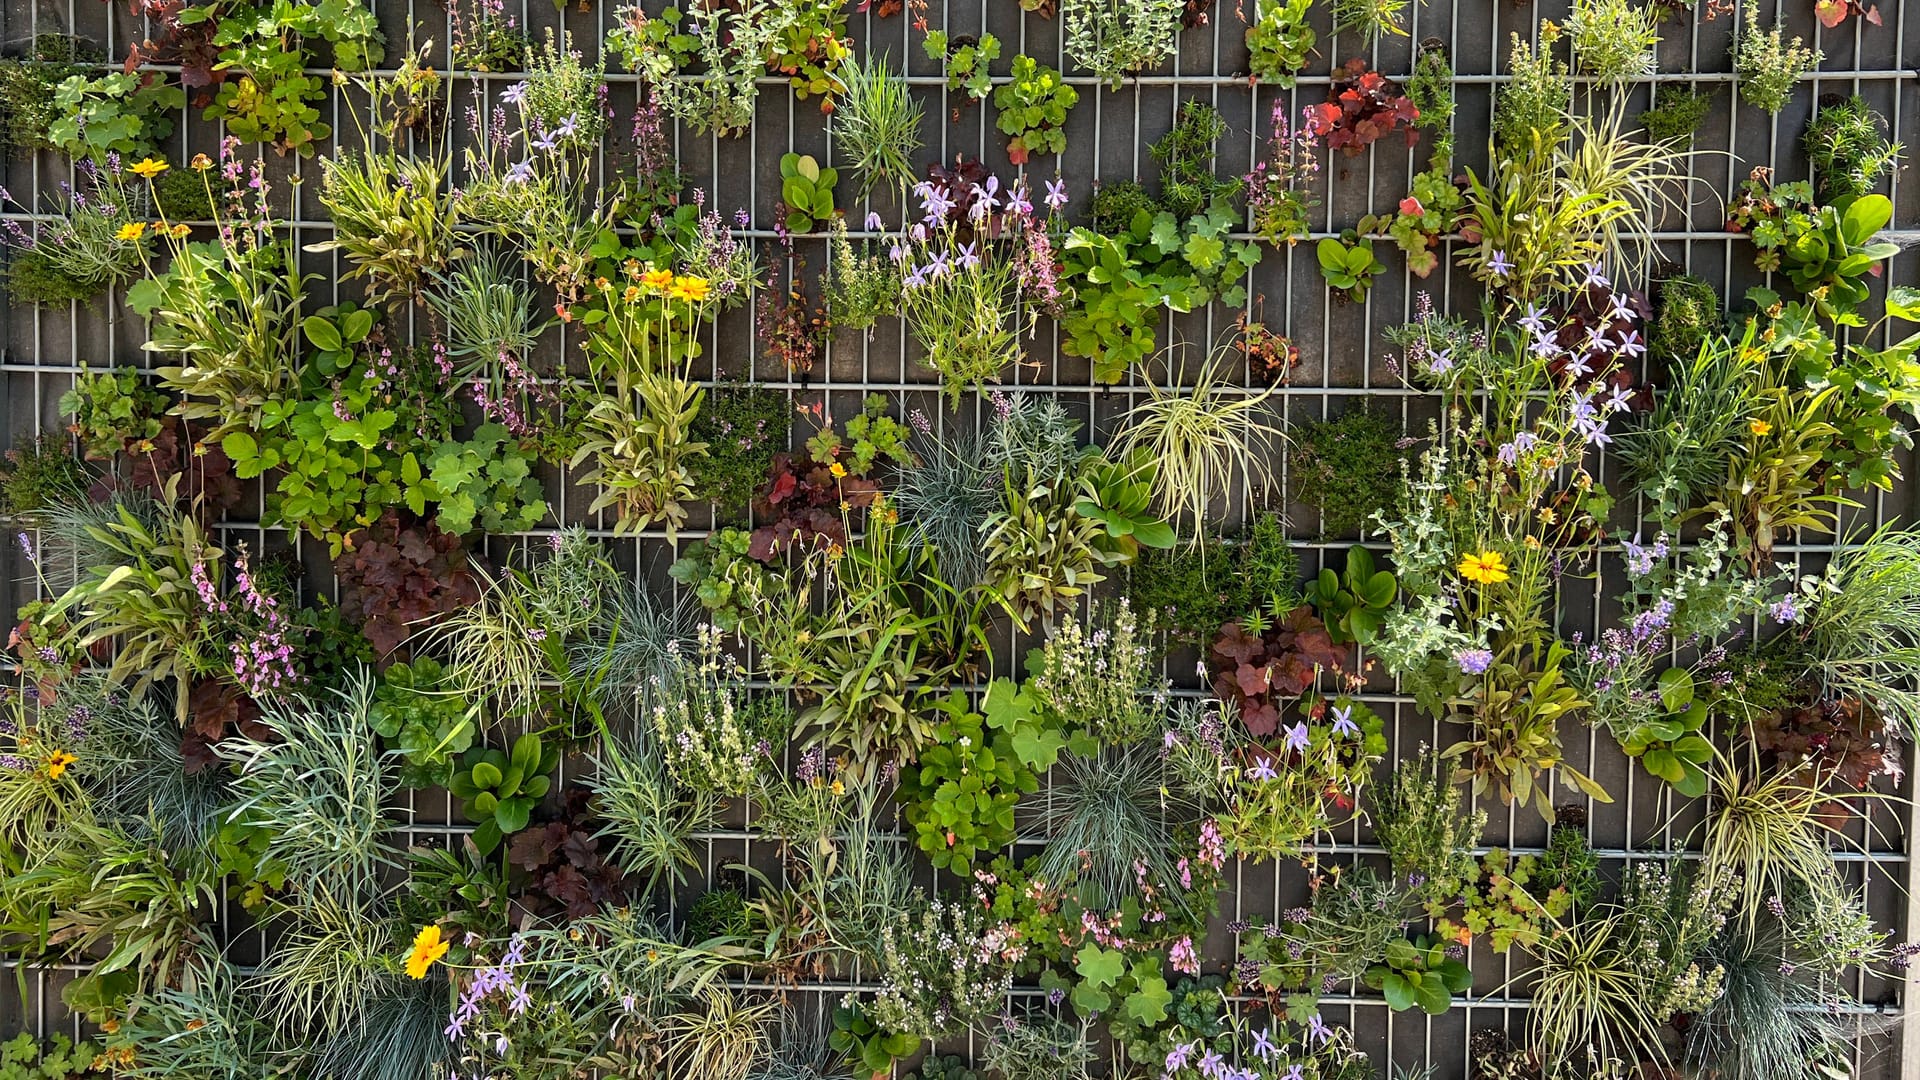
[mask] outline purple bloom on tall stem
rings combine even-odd
[[[526,81],[521,81],[507,88],[501,95],[501,101],[508,104],[519,105],[530,88],[530,84]]]
[[[1488,271],[1492,276],[1503,279],[1513,273],[1514,267],[1504,250],[1494,250],[1487,266]]]
[[[1347,705],[1334,707],[1331,711],[1333,722],[1333,731],[1336,736],[1345,736],[1359,737],[1361,731],[1351,718],[1353,709],[1352,704]]]
[[[870,211],[866,215],[864,221],[864,227],[869,231],[880,231],[883,227],[883,221],[880,214],[876,211]]]
[[[1309,1017],[1308,1024],[1309,1029],[1308,1035],[1324,1045],[1332,1037],[1332,1031],[1323,1021],[1320,1014],[1316,1012]]]
[[[1061,210],[1067,205],[1068,199],[1064,177],[1056,180],[1047,182],[1044,202],[1051,211],[1057,212]]]
[[[1306,722],[1301,721],[1286,729],[1285,734],[1285,740],[1289,749],[1305,753],[1311,743]]]
[[[1489,649],[1462,649],[1455,653],[1454,658],[1462,674],[1475,675],[1484,674],[1492,663],[1493,655]]]

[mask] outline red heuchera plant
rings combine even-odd
[[[1313,684],[1318,669],[1340,667],[1347,652],[1334,644],[1324,625],[1309,605],[1301,605],[1270,625],[1249,627],[1238,620],[1224,624],[1210,650],[1213,691],[1218,698],[1238,704],[1241,718],[1251,735],[1263,738],[1277,730],[1286,700],[1300,696]]]
[[[772,562],[784,550],[812,545],[844,545],[847,539],[842,511],[868,507],[881,490],[878,482],[851,475],[834,475],[834,463],[818,463],[804,452],[776,454],[769,470],[767,485],[753,507],[758,518],[771,522],[753,530],[748,555],[762,562]]]
[[[198,773],[219,760],[213,746],[235,731],[257,742],[278,741],[277,731],[261,721],[261,710],[255,701],[242,690],[211,678],[203,678],[194,683],[189,693],[189,723],[182,733],[180,748],[185,772],[189,775]]]
[[[1305,125],[1309,134],[1324,138],[1329,149],[1340,149],[1350,156],[1357,155],[1367,146],[1403,127],[1407,145],[1412,148],[1418,140],[1418,131],[1412,125],[1419,115],[1418,109],[1398,84],[1377,72],[1369,70],[1364,59],[1355,57],[1343,66],[1343,75],[1333,81],[1329,101],[1305,109]]]
[[[341,586],[339,605],[345,618],[358,622],[382,662],[401,658],[397,653],[418,621],[480,601],[480,589],[471,571],[461,538],[429,523],[405,523],[391,508],[371,528],[352,534],[350,547],[333,564]]]
[[[559,813],[546,823],[537,823],[513,835],[508,855],[516,884],[521,886],[520,905],[537,916],[549,917],[563,913],[571,920],[592,916],[601,906],[619,906],[626,898],[623,870],[605,859],[596,838],[599,828],[588,813],[589,792],[573,786],[565,791]]]

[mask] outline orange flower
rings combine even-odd
[[[442,958],[450,948],[450,943],[442,940],[440,928],[436,925],[430,925],[421,929],[414,941],[406,962],[406,972],[409,977],[416,980],[424,979],[432,964]]]
[[[1771,424],[1767,421],[1759,419],[1755,419],[1750,422],[1749,427],[1752,434],[1756,436],[1766,436],[1770,434],[1772,430]]]
[[[670,295],[673,299],[691,302],[699,302],[705,300],[710,290],[710,284],[706,279],[695,276],[681,276],[673,280]]]
[[[674,281],[673,275],[669,270],[649,269],[642,274],[640,279],[642,284],[656,292],[665,291]]]

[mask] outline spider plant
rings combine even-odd
[[[1652,264],[1656,256],[1653,231],[1667,213],[1684,211],[1691,188],[1698,181],[1687,168],[1692,151],[1679,140],[1643,141],[1625,128],[1625,95],[1616,95],[1606,113],[1598,118],[1576,115],[1572,121],[1572,132],[1558,163],[1560,198],[1571,201],[1597,199],[1602,206],[1618,203],[1626,208],[1624,213],[1593,214],[1585,220],[1603,263],[1623,273]]]
[[[1038,858],[1037,877],[1052,882],[1077,881],[1084,905],[1095,910],[1116,910],[1137,889],[1137,866],[1145,868],[1147,879],[1158,884],[1176,880],[1174,829],[1187,819],[1192,806],[1167,786],[1158,743],[1144,742],[1086,757],[1072,755],[1062,761],[1044,800],[1043,821],[1048,841]],[[1163,894],[1184,905],[1183,891],[1168,888]]]
[[[1743,897],[1744,925],[1751,932],[1769,898],[1805,892],[1813,904],[1829,908],[1845,903],[1830,843],[1835,838],[1851,843],[1827,813],[1833,800],[1817,775],[1810,779],[1805,771],[1763,770],[1756,759],[1758,753],[1750,747],[1747,753],[1718,751],[1708,772],[1710,808],[1702,827],[1703,861],[1706,868],[1736,874]]]
[[[394,862],[385,838],[391,823],[383,812],[382,801],[394,786],[390,761],[380,752],[370,717],[376,680],[363,668],[343,688],[317,690],[311,695],[261,701],[261,722],[273,730],[278,741],[260,742],[245,738],[226,739],[215,747],[221,758],[235,766],[234,792],[239,798],[226,817],[262,829],[269,838],[259,864],[281,866],[302,897],[315,904],[323,897],[340,902],[373,894],[380,870]]]
[[[1202,363],[1191,386],[1148,384],[1148,398],[1127,411],[1116,454],[1121,460],[1140,454],[1159,463],[1153,482],[1156,501],[1168,520],[1190,519],[1194,545],[1200,542],[1211,503],[1222,492],[1230,497],[1238,491],[1269,487],[1276,446],[1286,440],[1281,430],[1265,421],[1273,386],[1249,394],[1228,384],[1228,350],[1217,349]]]
[[[749,1002],[725,986],[716,984],[703,988],[695,1005],[668,1018],[665,1024],[666,1056],[677,1074],[719,1080],[744,1080],[752,1066],[768,1054],[769,1042],[765,1024],[780,1009],[777,999]]]
[[[837,150],[858,178],[863,196],[882,180],[903,191],[915,174],[911,156],[921,148],[920,130],[924,110],[904,80],[896,76],[889,55],[868,53],[844,62],[838,70],[846,88],[836,102],[830,123]]]
[[[1459,261],[1479,279],[1502,287],[1514,300],[1530,301],[1564,278],[1574,277],[1608,254],[1608,238],[1617,237],[1636,208],[1618,194],[1622,188],[1632,189],[1619,178],[1588,174],[1580,186],[1565,182],[1560,166],[1568,160],[1558,148],[1558,135],[1529,130],[1527,147],[1493,152],[1495,165],[1485,181],[1470,168],[1463,231],[1480,243],[1464,251]]]
[[[1920,733],[1920,695],[1911,684],[1911,676],[1920,666],[1920,532],[1885,525],[1857,546],[1851,546],[1836,555],[1823,576],[1821,592],[1804,635],[1819,681],[1836,698],[1856,697],[1872,703],[1874,708],[1911,733]]]

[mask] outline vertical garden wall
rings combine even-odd
[[[1903,4],[1335,3],[1088,2],[643,4],[46,2],[6,4],[0,88],[7,305],[0,373],[1,605],[14,612],[0,771],[0,1030],[83,1041],[75,1062],[139,1076],[1183,1077],[1903,1076],[1913,734],[1920,726],[1920,541],[1912,536],[1919,198],[1897,144],[1915,141],[1920,31]]]

